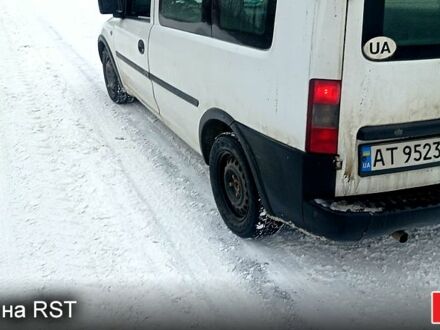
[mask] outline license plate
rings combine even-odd
[[[414,169],[418,169],[440,165],[440,137],[430,138],[420,140],[410,140],[399,142],[368,145],[361,145],[359,148],[359,171],[361,176],[368,176],[409,170]]]

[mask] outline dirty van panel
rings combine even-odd
[[[437,121],[440,117],[440,94],[438,90],[440,83],[440,0],[350,0],[348,5],[340,122],[339,152],[344,168],[338,172],[336,194],[340,196],[367,194],[412,188],[440,183],[440,127]]]
[[[310,79],[318,78],[323,79],[341,80],[342,71],[343,48],[345,35],[345,28],[347,5],[347,1],[333,0],[321,1],[319,0],[314,2],[314,6],[313,10],[316,15],[314,19],[312,41],[312,54],[310,66]]]

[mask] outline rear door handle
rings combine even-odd
[[[139,40],[138,45],[138,49],[141,54],[144,54],[145,52],[145,45],[143,40]]]

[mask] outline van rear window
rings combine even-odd
[[[213,36],[219,39],[240,44],[267,50],[271,46],[273,37],[276,6],[276,0],[214,0],[216,11],[214,17]]]
[[[207,36],[211,36],[212,33],[209,21],[211,8],[211,0],[161,0],[159,3],[159,18],[161,25],[184,31]]]
[[[363,42],[364,44],[373,38],[380,36],[385,36],[391,38],[396,42],[398,47],[394,56],[389,60],[400,60],[423,59],[436,58],[440,57],[440,0],[365,0],[364,25]]]
[[[242,2],[227,0],[219,0],[219,26],[224,29],[228,30],[261,35],[265,34],[268,3],[268,0],[245,0]]]
[[[167,18],[182,22],[197,23],[202,21],[202,0],[184,1],[162,0],[160,14]]]

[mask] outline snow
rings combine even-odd
[[[398,329],[430,329],[430,291],[440,289],[439,227],[414,231],[408,244],[401,245],[386,236],[353,244],[343,244],[320,240],[286,227],[274,236],[253,241],[239,239],[228,231],[217,212],[210,188],[208,171],[201,158],[140,105],[116,106],[106,96],[96,45],[101,24],[107,18],[99,15],[96,1],[82,0],[68,2],[53,0],[32,0],[12,1],[0,0],[2,11],[0,18],[0,217],[0,290],[3,300],[58,294],[78,299],[81,309],[75,321],[86,326],[92,322],[111,322],[114,328],[126,324],[154,329],[172,325],[184,328],[244,327],[252,325],[256,328],[367,328],[380,325]]]
[[[367,206],[361,202],[350,202],[345,200],[335,201],[330,202],[325,200],[319,199],[315,199],[314,202],[321,206],[328,208],[334,211],[341,212],[367,213],[380,213],[384,211],[383,207],[375,207]]]

